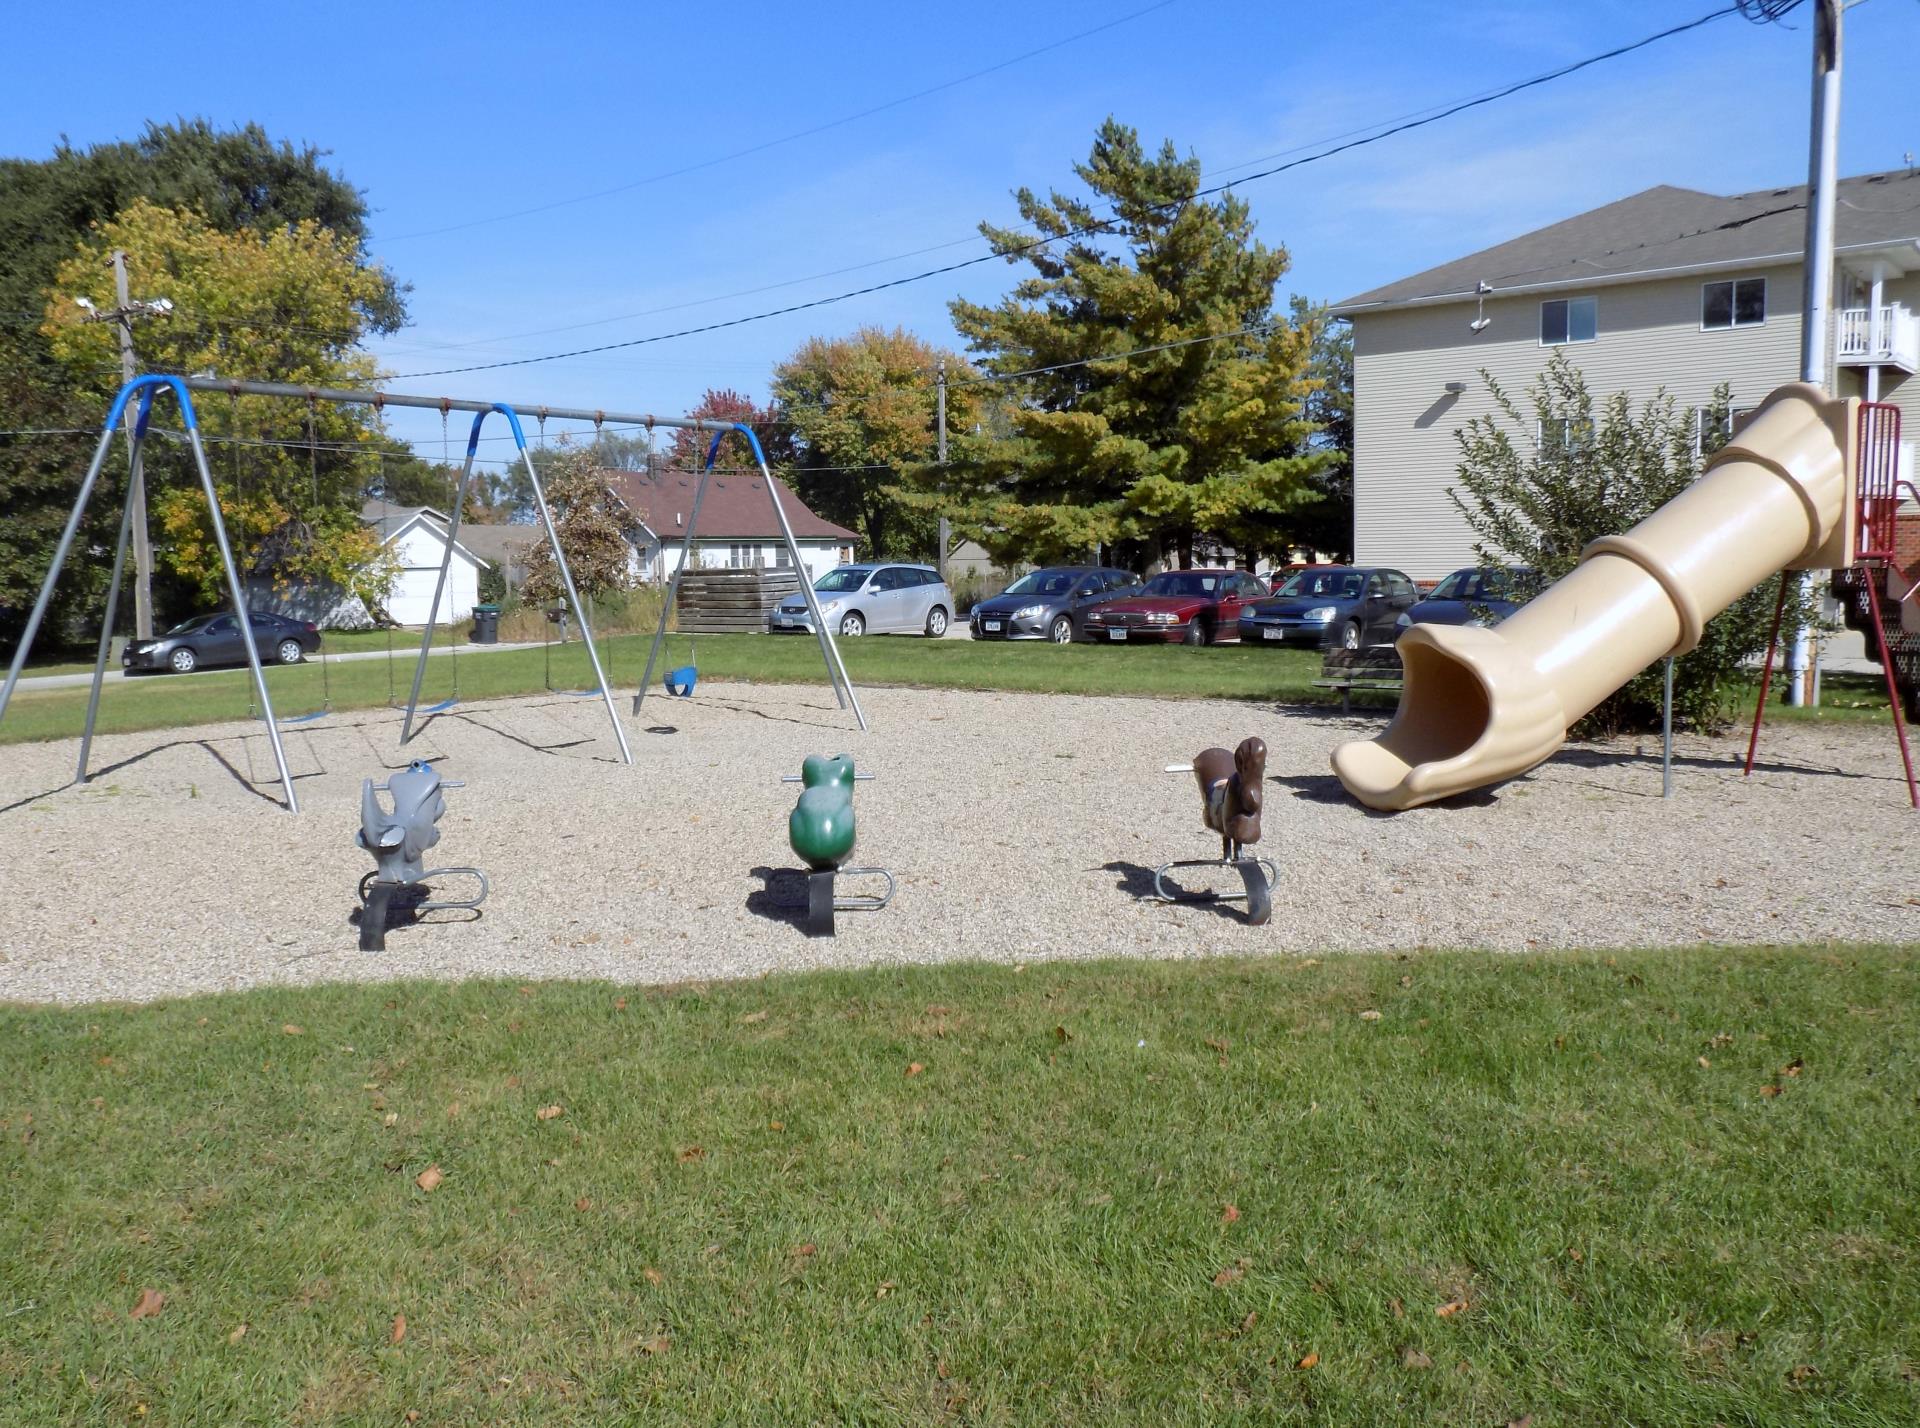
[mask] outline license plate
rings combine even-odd
[[[1124,641],[1127,636],[1126,630],[1122,628],[1113,628],[1108,631],[1110,640]]]
[[[1269,627],[1262,630],[1262,638],[1269,640],[1279,640],[1284,638],[1284,631],[1274,628]]]
[[[993,620],[984,621],[984,629],[989,632],[995,632],[1002,629],[1002,622]]]

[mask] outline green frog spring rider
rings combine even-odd
[[[873,775],[856,773],[851,757],[843,754],[832,757],[810,755],[803,762],[801,774],[784,776],[783,782],[800,782],[804,787],[789,819],[789,845],[807,867],[808,898],[805,931],[814,937],[835,935],[835,910],[877,910],[888,905],[895,891],[895,880],[888,870],[876,867],[853,867],[846,864],[855,847],[856,829],[853,801],[854,783],[871,779]],[[885,880],[886,890],[882,895],[836,897],[835,881],[839,875],[875,876]]]

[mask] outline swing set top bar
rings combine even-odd
[[[543,419],[571,420],[652,427],[680,428],[706,432],[725,433],[738,428],[734,421],[712,418],[667,418],[654,415],[550,406],[536,403],[499,402],[459,398],[386,393],[373,390],[321,388],[294,384],[195,375],[178,378],[189,390],[300,399],[309,401],[448,411],[486,412],[507,408]]]

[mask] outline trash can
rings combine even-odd
[[[472,642],[476,644],[498,644],[498,632],[500,609],[496,604],[477,604],[473,609],[473,626],[471,634]]]

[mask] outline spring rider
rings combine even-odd
[[[438,819],[446,812],[442,789],[464,787],[462,782],[444,781],[430,764],[417,760],[382,784],[363,779],[361,825],[356,842],[376,859],[377,867],[362,878],[357,892],[362,906],[357,912],[360,950],[385,951],[385,934],[391,927],[413,924],[426,910],[478,908],[490,890],[485,874],[473,867],[423,868],[423,854],[439,842]],[[479,895],[469,900],[428,901],[428,880],[458,874],[478,880]],[[375,791],[390,793],[392,812],[383,808]]]
[[[1242,741],[1232,753],[1222,748],[1206,748],[1188,764],[1167,766],[1166,772],[1191,772],[1196,776],[1202,799],[1203,825],[1221,836],[1221,854],[1218,859],[1178,860],[1161,865],[1154,872],[1155,896],[1161,901],[1178,903],[1246,901],[1246,923],[1257,926],[1267,924],[1271,914],[1270,884],[1278,878],[1272,861],[1247,855],[1247,846],[1260,840],[1266,746],[1257,736]],[[1170,869],[1231,866],[1239,872],[1245,888],[1244,894],[1169,892],[1162,881]]]
[[[815,754],[804,759],[800,776],[783,776],[782,782],[801,782],[804,787],[789,819],[789,841],[794,852],[807,866],[808,901],[805,929],[809,936],[835,935],[835,910],[877,910],[888,905],[895,891],[895,880],[888,870],[876,867],[854,867],[845,865],[854,848],[856,832],[852,798],[854,782],[872,779],[872,774],[856,774],[852,758],[843,754],[829,758]],[[875,896],[836,896],[835,879],[841,875],[873,876],[885,879],[886,892]]]

